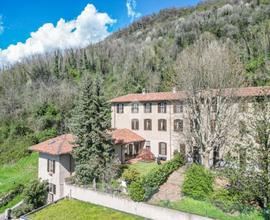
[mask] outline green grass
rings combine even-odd
[[[35,220],[65,220],[69,219],[76,220],[133,220],[143,220],[144,218],[128,214],[111,209],[76,200],[69,200],[65,199],[67,200],[62,200],[55,204],[50,205],[50,206],[30,215],[30,219]]]
[[[5,206],[1,206],[0,209],[0,213],[4,213],[4,212],[7,208],[11,208],[12,207],[21,201],[23,197],[22,196],[20,193],[19,195],[18,195],[12,200],[7,204]]]
[[[4,165],[0,167],[0,196],[10,191],[20,184],[26,185],[32,180],[37,178],[38,162],[38,153],[34,153],[30,155],[21,159],[17,162],[14,164]]]
[[[143,162],[139,161],[139,162],[133,164],[129,164],[128,166],[137,170],[140,174],[141,175],[145,175],[149,173],[152,169],[158,166],[156,162]]]
[[[191,213],[216,219],[225,220],[262,220],[264,219],[259,211],[255,211],[248,213],[243,213],[239,215],[235,215],[235,216],[225,213],[221,210],[216,207],[209,202],[195,200],[191,198],[185,198],[181,200],[174,202],[170,202],[169,204],[164,201],[160,203],[159,204],[159,205],[164,206],[181,211]]]

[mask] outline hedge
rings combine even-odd
[[[185,178],[183,185],[182,192],[187,196],[191,197],[195,199],[204,199],[208,198],[213,191],[213,187],[214,177],[212,173],[201,165],[193,164],[187,169],[186,173]]]
[[[135,201],[145,201],[147,200],[158,190],[159,186],[163,184],[171,173],[176,170],[181,166],[183,165],[184,161],[182,156],[179,153],[175,155],[173,159],[163,164],[156,168],[155,168],[146,175],[136,181],[131,183],[128,189],[131,199]]]

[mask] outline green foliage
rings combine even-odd
[[[42,131],[38,132],[35,134],[35,138],[36,138],[38,143],[57,136],[58,133],[56,129],[54,128],[49,128],[51,129],[46,129]]]
[[[135,181],[138,180],[139,176],[139,172],[136,169],[132,168],[128,168],[126,169],[125,169],[122,175],[122,179],[123,179],[129,184],[130,184]]]
[[[213,184],[214,178],[212,173],[201,165],[192,164],[187,170],[185,175],[185,179],[183,185],[182,192],[186,195],[196,199],[204,199],[208,198],[213,191]]]
[[[253,209],[255,210],[250,210],[246,212],[240,213],[235,212],[233,215],[225,212],[220,209],[208,201],[201,201],[197,200],[187,197],[186,197],[182,199],[181,200],[172,202],[166,201],[160,201],[159,205],[171,208],[177,210],[190,213],[196,214],[201,216],[205,216],[213,219],[228,220],[262,220],[264,219],[262,214],[259,210]]]
[[[23,203],[22,205],[12,210],[12,216],[15,216],[13,217],[18,218],[23,215],[28,213],[28,212],[32,211],[32,207],[30,205]]]
[[[51,127],[59,128],[61,120],[61,115],[59,110],[54,104],[50,103],[43,103],[42,105],[37,107],[34,111],[34,116],[37,121],[39,130],[43,130],[53,128]]]
[[[135,198],[141,200],[135,200],[138,201],[142,201],[147,200],[158,190],[159,186],[163,184],[167,179],[170,174],[181,166],[184,162],[183,163],[183,158],[180,154],[176,154],[173,159],[153,169],[146,175],[142,176],[142,178],[138,181],[134,182],[134,183],[136,187],[134,188],[138,188],[141,187],[141,189],[136,189],[142,193],[143,192],[144,192],[144,196],[142,197],[141,195]],[[136,196],[134,194],[131,198]]]
[[[128,190],[129,195],[132,200],[138,202],[143,201],[145,198],[145,192],[142,181],[136,181],[134,182],[133,182],[129,185]]]
[[[105,100],[103,93],[101,81],[100,79],[94,79],[87,77],[82,85],[81,92],[78,101],[74,110],[70,126],[73,133],[77,138],[76,143],[77,146],[74,151],[74,155],[76,164],[76,178],[79,183],[84,184],[91,184],[93,180],[104,180],[108,178],[109,174],[105,174],[106,170],[109,166],[108,164],[114,162],[113,143],[111,137],[108,136],[107,131],[110,127],[110,109],[107,102]],[[112,177],[115,174],[111,173]]]
[[[48,182],[46,181],[33,180],[30,184],[24,191],[24,202],[28,205],[34,209],[38,208],[44,205],[45,205],[47,197],[48,191]]]

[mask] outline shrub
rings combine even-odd
[[[25,197],[24,202],[31,207],[33,207],[33,209],[35,209],[42,206],[46,203],[48,188],[48,183],[47,181],[43,181],[41,182],[38,180],[33,180],[30,185],[25,189],[24,194]]]
[[[144,199],[145,195],[145,191],[142,185],[142,182],[140,181],[134,181],[136,182],[132,182],[128,188],[128,192],[130,197],[133,201],[137,201],[137,202],[145,200]]]
[[[18,218],[23,215],[28,213],[28,212],[32,211],[33,207],[31,205],[24,203],[18,207],[16,207],[16,208],[12,210],[12,215],[13,217]]]
[[[229,192],[229,190],[221,188],[214,191],[214,192],[211,196],[211,201],[215,206],[219,208],[225,212],[233,212],[238,209],[238,205],[237,201],[236,196]]]
[[[213,184],[214,178],[211,172],[200,165],[193,164],[187,170],[183,186],[182,192],[186,195],[196,199],[204,199],[208,197],[213,191]]]
[[[139,172],[136,169],[132,168],[127,168],[129,169],[125,169],[122,175],[122,179],[123,179],[128,183],[126,184],[130,184],[135,181],[138,180],[139,176]]]
[[[141,192],[139,193],[144,193],[143,198],[141,195],[135,198],[138,200],[134,200],[134,196],[133,195],[130,197],[135,201],[142,201],[147,200],[158,190],[159,186],[165,182],[170,174],[177,169],[182,165],[183,165],[183,158],[180,154],[176,154],[173,159],[167,162],[152,170],[140,180],[138,185],[138,181],[133,183],[136,186],[132,186],[137,188],[141,187],[141,189],[136,189]],[[131,196],[132,193],[129,192]],[[130,187],[129,190],[130,192]]]

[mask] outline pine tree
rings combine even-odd
[[[93,182],[104,180],[104,168],[114,161],[113,146],[112,140],[108,134],[108,130],[110,127],[110,109],[104,97],[100,78],[96,79],[92,82],[88,76],[84,81],[80,95],[76,106],[73,112],[73,116],[71,122],[71,131],[76,136],[75,147],[73,152],[76,166],[75,169],[75,174],[77,182],[84,184],[89,184]]]

